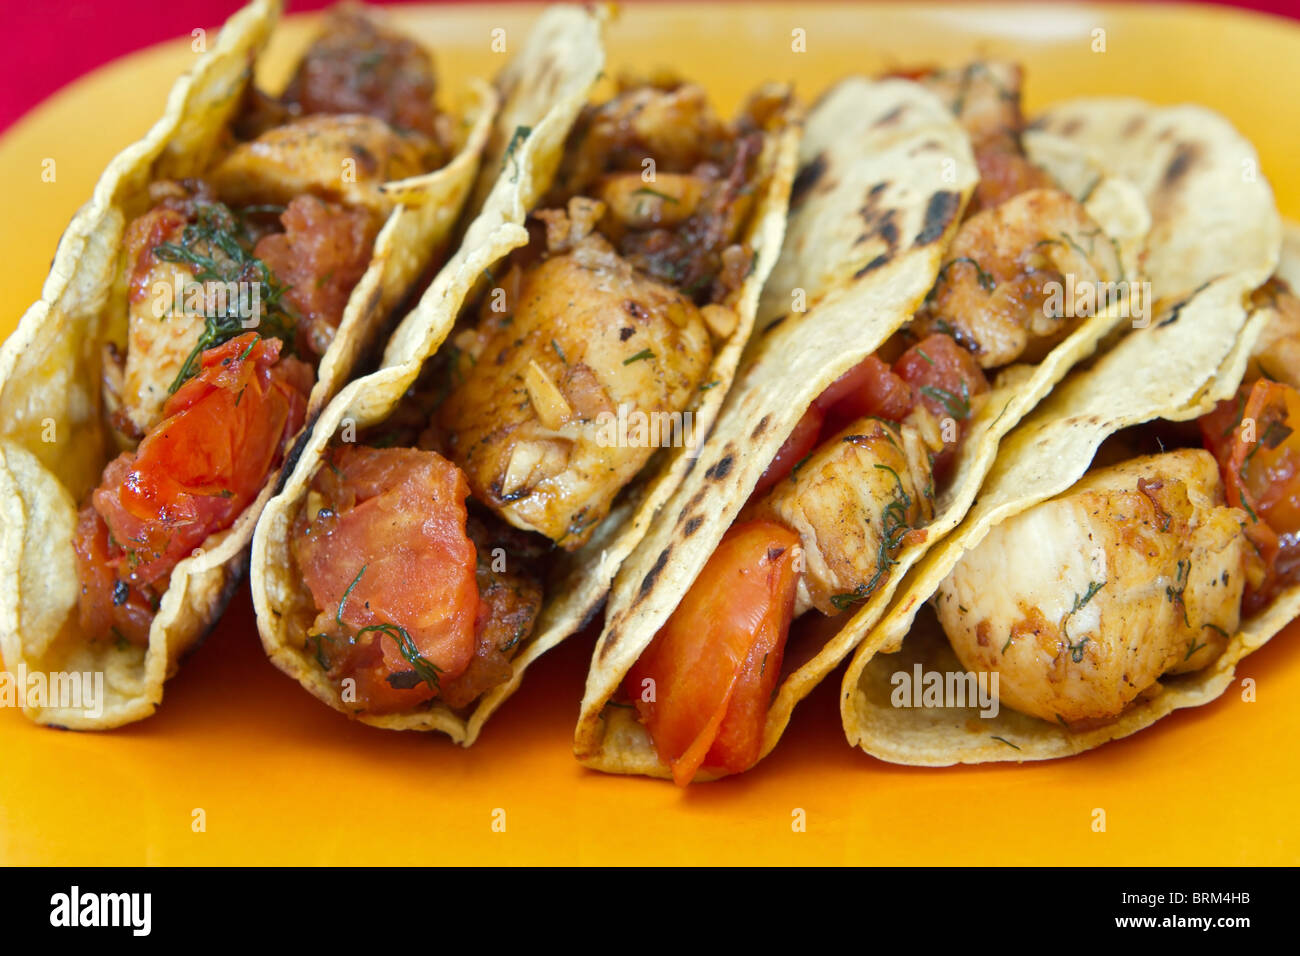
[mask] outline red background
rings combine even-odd
[[[188,35],[195,27],[215,27],[242,4],[239,0],[73,0],[48,4],[34,0],[3,0],[0,11],[0,36],[8,49],[0,68],[0,131],[6,128],[48,96],[90,70],[123,55],[163,41]],[[1298,0],[1248,0],[1230,5],[1294,17],[1300,12]],[[334,0],[288,0],[289,13],[324,8]],[[387,0],[398,4],[410,0]]]

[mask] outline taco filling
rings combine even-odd
[[[1078,731],[1109,723],[1142,698],[1158,691],[1160,678],[1196,671],[1214,664],[1244,619],[1260,611],[1300,579],[1300,399],[1296,368],[1279,363],[1300,334],[1300,302],[1280,279],[1274,279],[1254,296],[1275,305],[1277,312],[1258,344],[1245,380],[1234,395],[1191,426],[1146,426],[1117,435],[1102,447],[1091,471],[1068,491],[996,526],[941,583],[936,599],[937,616],[958,658],[968,670],[997,672],[1000,701],[1020,712]],[[1158,445],[1156,454],[1129,457]]]
[[[433,103],[434,77],[430,56],[407,38],[389,32],[355,10],[339,9],[306,55],[282,98],[252,90],[218,150],[219,157],[200,178],[156,181],[149,186],[151,206],[127,225],[118,275],[126,340],[104,345],[102,395],[109,430],[121,450],[81,506],[75,543],[80,582],[79,619],[86,638],[144,646],[173,569],[214,535],[231,527],[281,464],[289,441],[303,426],[317,365],[337,333],[354,288],[366,272],[386,211],[377,186],[430,170],[446,160],[449,140]]]
[[[555,181],[527,223],[531,239],[495,269],[476,305],[466,308],[445,346],[387,420],[326,454],[292,529],[292,554],[318,611],[305,640],[353,713],[386,714],[440,703],[460,709],[512,676],[510,660],[532,632],[557,555],[587,543],[626,490],[647,471],[659,448],[689,440],[691,411],[709,387],[712,357],[739,324],[735,301],[755,255],[745,240],[760,185],[765,120],[781,104],[760,99],[734,124],[720,121],[697,85],[669,83],[627,86],[603,105],[586,107],[569,136]],[[658,439],[646,434],[646,422],[663,429]],[[502,175],[514,160],[507,150]]]
[[[769,704],[779,681],[790,624],[809,610],[836,616],[867,600],[887,582],[901,550],[920,541],[961,455],[966,427],[990,388],[988,375],[1015,362],[1037,363],[1079,326],[1083,317],[1065,314],[1049,303],[1050,282],[1121,282],[1125,274],[1118,250],[1082,205],[1027,160],[1021,145],[1020,72],[1011,66],[976,64],[962,70],[910,73],[947,103],[971,139],[982,180],[938,272],[937,280],[917,315],[877,351],[830,385],[810,406],[760,479],[749,501],[668,621],[629,670],[622,688],[678,785],[690,782],[699,770],[734,774],[750,767],[760,758]]]

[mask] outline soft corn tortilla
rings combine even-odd
[[[1222,118],[1199,107],[1156,107],[1134,100],[1084,100],[1056,107],[1035,125],[1049,135],[1072,140],[1139,188],[1150,204],[1153,231],[1144,257],[1157,303],[1154,323],[1135,331],[1087,370],[1077,372],[1007,439],[974,507],[961,526],[908,574],[886,616],[859,636],[861,643],[842,681],[841,712],[847,739],[882,760],[923,765],[1046,758],[1080,752],[1143,728],[1176,708],[1203,703],[1223,692],[1239,658],[1260,645],[1300,610],[1300,597],[1292,590],[1243,627],[1214,666],[1163,681],[1159,692],[1104,728],[1074,733],[1002,707],[996,719],[980,719],[974,710],[891,707],[889,676],[921,660],[928,670],[955,669],[955,657],[936,621],[929,614],[914,628],[918,612],[965,552],[975,547],[994,525],[1068,489],[1086,471],[1103,439],[1118,430],[1156,419],[1191,420],[1232,394],[1244,374],[1249,354],[1272,310],[1247,311],[1247,296],[1275,271],[1285,278],[1300,273],[1300,232],[1289,226],[1283,256],[1282,225],[1253,147]]]
[[[574,746],[579,760],[598,770],[669,777],[634,710],[606,706],[629,668],[664,623],[742,507],[763,470],[806,406],[834,379],[873,350],[912,314],[921,299],[913,293],[884,307],[865,305],[857,311],[883,319],[882,328],[863,335],[860,324],[816,325],[814,335],[841,346],[851,341],[862,351],[822,349],[823,368],[783,368],[780,364],[797,344],[777,339],[762,346],[769,356],[766,373],[760,354],[714,442],[710,469],[683,486],[666,513],[677,511],[677,526],[646,540],[616,582],[606,626],[592,664]],[[1143,294],[1143,263],[1154,221],[1139,184],[1110,173],[1104,153],[1085,151],[1062,135],[1039,131],[1026,137],[1027,154],[1084,204],[1117,246],[1128,280],[1137,282],[1128,299],[1084,322],[1040,363],[1005,368],[971,421],[957,469],[939,500],[923,540],[904,546],[887,581],[837,627],[815,628],[814,641],[831,632],[815,656],[792,671],[779,685],[764,727],[761,757],[772,751],[788,723],[795,705],[845,658],[880,619],[911,566],[962,522],[995,459],[1001,440],[1076,364],[1083,363],[1104,343],[1118,342],[1129,325],[1148,325],[1152,301],[1176,286],[1171,279]],[[836,262],[857,265],[846,239],[860,227],[843,212],[859,208],[860,198],[851,194],[837,197],[820,209],[799,208],[790,227],[790,237],[801,237],[801,224],[813,238],[789,243],[767,293],[773,302],[800,280],[819,286]],[[865,105],[838,104],[833,94],[812,116],[802,159],[812,164],[840,152],[846,163],[889,147],[871,140],[873,128],[859,129],[844,115],[875,116]],[[1160,215],[1168,217],[1188,206],[1169,202]],[[758,436],[776,418],[776,434],[764,442]],[[733,468],[738,449],[754,451]],[[932,283],[942,258],[930,257]],[[711,481],[719,467],[728,481]]]
[[[1159,418],[1175,421],[1193,420],[1236,391],[1259,333],[1273,316],[1272,306],[1247,313],[1242,304],[1254,276],[1228,276],[1215,282],[1179,306],[1167,309],[1152,328],[1134,334],[1087,372],[1073,377],[1011,436],[967,521],[915,569],[886,617],[864,641],[844,677],[841,701],[842,721],[849,741],[882,760],[919,765],[1035,760],[1076,754],[1138,731],[1178,708],[1202,705],[1223,693],[1232,681],[1237,661],[1265,643],[1300,612],[1300,585],[1286,590],[1268,609],[1245,621],[1216,662],[1198,672],[1162,678],[1153,695],[1139,700],[1118,719],[1102,727],[1077,732],[1001,707],[996,717],[981,719],[974,708],[894,708],[890,702],[890,676],[919,662],[925,671],[962,671],[935,617],[917,615],[958,561],[999,523],[1068,490],[1087,470],[1103,439],[1119,430]],[[1299,246],[1289,249],[1277,273],[1293,272]]]
[[[664,508],[664,517],[621,570],[610,597],[605,630],[595,649],[575,741],[575,753],[584,764],[603,771],[669,776],[644,728],[629,708],[608,706],[627,672],[670,615],[744,505],[761,474],[813,399],[838,377],[874,351],[911,317],[931,288],[978,177],[967,136],[940,101],[916,84],[901,80],[854,80],[839,85],[812,111],[801,153],[801,174],[782,257],[765,293],[764,328],[744,375],[697,467]],[[922,542],[904,549],[890,581],[854,612],[853,622],[875,620],[906,567],[961,519],[992,460],[1000,437],[1119,321],[1118,309],[1088,319],[1040,364],[1008,369],[972,421],[965,452]],[[815,657],[784,678],[769,712],[761,753],[768,753],[782,734],[796,703],[852,649],[858,631],[844,626]],[[1117,186],[1104,192],[1129,196],[1106,225],[1130,240],[1130,230],[1144,231],[1146,222],[1134,193]],[[785,313],[798,289],[806,294],[808,311],[802,315]]]
[[[218,617],[240,577],[254,525],[278,478],[276,474],[230,529],[213,535],[175,568],[151,627],[147,649],[85,641],[76,626],[77,578],[73,541],[78,503],[94,487],[114,451],[100,419],[101,344],[125,335],[124,322],[114,316],[114,287],[124,229],[130,218],[148,208],[147,187],[155,179],[200,175],[208,165],[280,14],[279,0],[257,0],[229,19],[214,45],[172,89],[164,115],[143,138],[114,158],[63,236],[39,301],[29,309],[0,353],[0,647],[8,667],[25,666],[28,672],[102,672],[106,678],[102,715],[90,716],[84,708],[26,706],[24,713],[39,723],[75,729],[107,729],[148,717],[162,700],[163,684]],[[390,213],[375,241],[370,264],[353,291],[332,344],[322,358],[308,404],[309,422],[350,376],[357,359],[444,243],[471,189],[495,107],[495,95],[484,86],[475,91],[465,112],[458,152],[441,170],[382,186]]]
[[[1199,105],[1156,106],[1133,98],[1084,98],[1058,104],[1036,119],[1025,141],[1032,150],[1037,130],[1065,139],[1102,164],[1112,174],[1135,185],[1142,192],[1153,219],[1144,270],[1152,283],[1158,311],[1169,302],[1185,297],[1213,277],[1237,273],[1253,274],[1265,263],[1277,261],[1278,221],[1272,193],[1262,174],[1257,150],[1222,116]]]
[[[576,8],[555,8],[542,17],[523,52],[498,85],[506,100],[492,141],[516,146],[511,152],[490,148],[485,173],[500,170],[481,212],[468,229],[460,251],[391,340],[382,370],[351,385],[326,409],[282,493],[269,506],[253,547],[253,594],[265,648],[277,665],[328,705],[351,715],[352,711],[307,649],[306,635],[318,609],[295,575],[290,540],[292,523],[323,455],[343,422],[352,421],[358,429],[379,422],[390,413],[419,372],[423,359],[435,353],[487,270],[528,239],[523,223],[529,210],[548,189],[562,155],[565,138],[601,72],[604,63],[597,18]],[[558,559],[535,630],[514,659],[511,679],[483,695],[467,712],[457,712],[435,700],[429,708],[408,714],[359,716],[363,722],[391,729],[438,730],[467,746],[473,743],[487,719],[518,687],[529,664],[582,626],[603,598],[617,568],[647,530],[652,517],[690,465],[689,449],[676,449],[618,503],[587,545]],[[705,434],[716,417],[755,319],[760,288],[776,260],[784,231],[786,203],[794,176],[799,124],[795,111],[789,108],[769,131],[760,163],[764,188],[745,239],[756,254],[753,271],[730,303],[741,317],[736,330],[714,357],[709,380],[717,382],[694,411],[699,431]],[[525,139],[514,134],[521,126],[532,130]]]

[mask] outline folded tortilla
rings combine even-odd
[[[307,636],[318,610],[297,574],[291,548],[291,529],[314,475],[337,432],[348,422],[360,430],[380,422],[393,411],[428,357],[436,353],[464,305],[483,287],[482,277],[513,250],[529,242],[524,219],[549,188],[563,154],[565,139],[604,67],[600,14],[573,7],[553,7],[541,17],[526,46],[498,84],[504,104],[485,160],[482,210],[469,227],[459,251],[390,340],[382,369],[346,387],[325,410],[280,494],[270,504],[254,539],[252,573],[254,602],[265,649],[277,666],[330,706],[353,717],[353,711],[318,664]],[[512,676],[459,712],[438,701],[409,713],[355,716],[362,722],[390,729],[437,730],[466,746],[474,742],[488,718],[517,689],[530,663],[580,628],[597,609],[617,569],[649,527],[654,514],[693,461],[690,448],[674,448],[625,490],[586,546],[555,557],[535,629],[512,660]],[[707,381],[718,383],[705,392],[693,411],[698,432],[706,434],[716,417],[755,319],[760,289],[775,262],[784,232],[786,205],[794,175],[799,125],[794,107],[786,107],[768,128],[759,162],[761,194],[746,231],[745,242],[755,252],[754,267],[729,304],[739,315],[738,327],[714,355]]]
[[[764,295],[762,327],[743,375],[697,467],[664,508],[662,519],[621,570],[610,596],[605,627],[591,663],[574,749],[582,763],[603,771],[671,776],[632,708],[610,704],[627,672],[669,618],[748,499],[757,481],[811,402],[833,381],[874,352],[911,318],[933,286],[978,177],[967,135],[943,103],[916,83],[895,79],[851,79],[831,90],[810,113],[785,247]],[[815,656],[783,677],[766,719],[761,756],[774,748],[799,701],[852,650],[862,633],[880,616],[907,568],[962,519],[994,458],[1000,439],[1140,304],[1131,298],[1086,319],[1039,363],[1004,368],[973,418],[953,476],[936,501],[935,515],[917,541],[906,543],[888,580],[842,621]],[[1081,201],[1116,245],[1134,290],[1139,287],[1139,256],[1150,221],[1138,191],[1088,158],[1063,160],[1071,152],[1045,133],[1028,153]],[[802,294],[807,302],[805,314],[789,313]]]
[[[148,717],[162,700],[163,684],[217,619],[241,576],[255,522],[277,483],[276,473],[231,528],[213,535],[175,568],[151,626],[147,648],[86,641],[79,632],[76,613],[78,580],[73,540],[79,505],[116,452],[101,419],[101,355],[103,343],[123,340],[125,328],[112,306],[124,231],[131,217],[146,209],[151,181],[201,175],[211,164],[221,138],[235,114],[280,14],[280,0],[255,0],[228,20],[212,47],[172,88],[163,116],[142,139],[119,153],[100,177],[91,200],[77,213],[62,237],[40,300],[28,309],[0,352],[0,649],[7,667],[35,672],[103,672],[106,696],[99,716],[51,703],[25,706],[24,713],[38,723],[74,729],[108,729]],[[378,201],[386,219],[374,242],[370,264],[351,294],[338,330],[320,362],[307,404],[310,423],[351,374],[358,359],[446,241],[471,190],[496,106],[495,93],[480,85],[463,112],[456,155],[440,170],[381,186]]]
[[[1222,118],[1196,107],[1158,108],[1128,100],[1072,102],[1050,112],[1038,125],[1084,141],[1142,189],[1152,209],[1153,227],[1147,257],[1159,304],[1152,326],[1135,331],[1090,368],[1074,374],[1007,439],[977,502],[961,526],[911,571],[886,615],[866,634],[842,681],[842,722],[849,742],[885,761],[921,765],[1034,760],[1075,754],[1138,731],[1176,709],[1202,704],[1220,695],[1232,681],[1236,662],[1266,641],[1300,611],[1300,587],[1287,590],[1266,610],[1245,621],[1220,658],[1201,671],[1162,678],[1153,694],[1137,701],[1114,721],[1093,729],[1073,731],[1003,707],[994,718],[980,718],[977,708],[893,707],[891,677],[897,671],[962,671],[933,615],[916,616],[959,560],[1000,523],[1067,490],[1086,473],[1102,440],[1119,430],[1153,420],[1190,421],[1235,392],[1257,338],[1271,317],[1272,307],[1250,308],[1248,295],[1273,273],[1289,280],[1300,274],[1300,233],[1291,228],[1280,260],[1281,224],[1253,147]]]

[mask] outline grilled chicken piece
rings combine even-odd
[[[575,124],[557,181],[557,193],[563,200],[575,194],[588,193],[605,173],[614,171],[643,172],[645,158],[654,158],[654,175],[664,172],[689,172],[698,164],[719,158],[717,152],[732,140],[732,133],[711,109],[705,89],[692,83],[666,87],[643,85],[628,89],[601,105],[588,108]]]
[[[488,310],[478,327],[456,337],[460,357],[452,376],[456,384],[439,410],[438,421],[448,436],[449,455],[464,469],[476,497],[518,528],[539,532],[568,549],[579,547],[608,512],[617,493],[643,468],[657,447],[685,439],[687,421],[680,416],[696,395],[713,355],[709,332],[699,309],[684,295],[634,270],[596,233],[577,239],[552,217],[547,231],[568,250],[513,274],[517,289],[495,314]],[[621,406],[628,423],[626,436],[616,426]],[[498,299],[491,289],[484,304],[491,305]]]
[[[576,124],[566,148],[566,156],[547,204],[560,205],[576,195],[597,195],[609,207],[600,229],[622,256],[639,269],[678,288],[699,303],[718,302],[736,289],[750,269],[751,253],[741,242],[741,233],[756,200],[756,177],[764,140],[753,113],[732,125],[716,117],[702,88],[693,84],[635,85],[605,103],[588,109]]]
[[[105,392],[113,425],[123,436],[136,440],[161,419],[162,408],[179,373],[198,342],[205,325],[204,314],[186,313],[185,302],[197,283],[195,270],[189,263],[163,260],[154,251],[163,243],[180,244],[188,220],[184,213],[176,209],[159,206],[130,222],[124,240],[124,257],[127,273],[127,319],[128,341],[124,359],[115,348],[106,357],[106,381],[113,385]],[[219,249],[201,242],[196,251],[225,263],[231,262]],[[178,302],[177,289],[182,290]]]
[[[420,174],[436,165],[436,158],[423,148],[420,139],[400,135],[381,119],[363,115],[318,115],[304,117],[270,129],[252,141],[237,144],[213,169],[209,176],[220,198],[233,205],[289,203],[294,197],[309,193],[370,210],[381,217],[391,204],[377,189],[381,184]]]
[[[1196,448],[1140,458],[1091,472],[1067,492],[997,526],[954,569],[940,587],[936,600],[939,619],[964,668],[998,673],[1000,701],[1028,715],[1069,724],[1115,718],[1138,696],[1152,689],[1162,675],[1200,669],[1217,658],[1238,626],[1248,558],[1243,512],[1226,506],[1215,458]]]
[[[857,420],[815,452],[746,512],[746,519],[772,520],[798,533],[802,543],[804,572],[796,588],[795,616],[813,608],[831,616],[868,597],[886,581],[896,557],[914,528],[921,527],[932,517],[928,448],[910,423],[897,428],[876,417]]]
[[[958,230],[927,305],[917,318],[919,335],[949,330],[987,370],[1019,360],[1032,362],[1040,360],[1078,324],[1085,293],[1094,295],[1095,312],[1106,306],[1095,298],[1124,276],[1117,248],[1081,205],[1064,191],[1035,188],[968,219]],[[1065,296],[1067,283],[1072,283],[1078,316],[1070,315]]]

